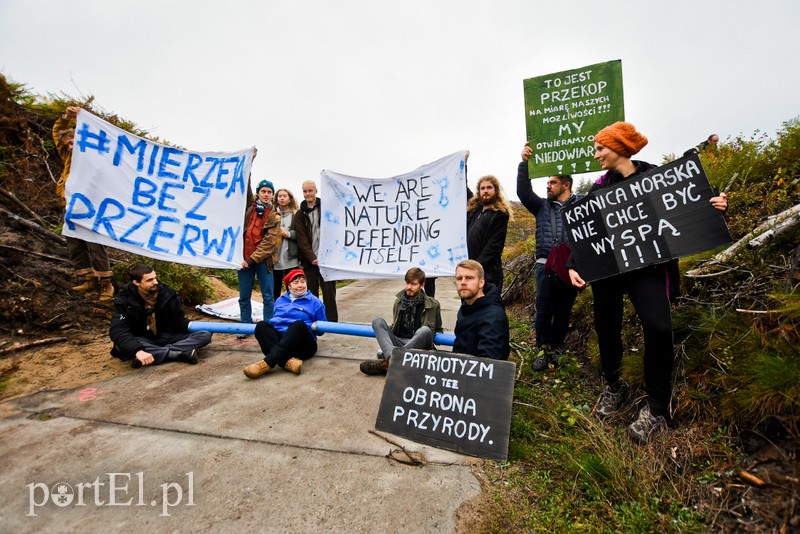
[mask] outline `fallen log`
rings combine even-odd
[[[67,341],[69,338],[61,336],[23,343],[15,343],[11,346],[0,350],[0,357],[6,357],[12,353],[34,347],[47,345]]]
[[[0,206],[0,214],[28,229],[42,237],[51,240],[53,240],[63,245],[66,245],[66,239],[62,236],[54,233],[38,225],[18,216],[4,208]]]
[[[760,248],[776,237],[800,224],[800,203],[790,208],[769,218],[750,232],[710,260],[702,265],[685,273],[685,277],[694,278],[710,273],[714,266],[725,262],[733,257],[745,248]]]
[[[46,222],[37,214],[32,210],[24,203],[15,196],[12,192],[0,187],[0,194],[11,201],[26,213],[35,219],[45,228],[47,228]]]

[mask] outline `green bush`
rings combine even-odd
[[[129,268],[137,263],[141,263],[152,266],[155,270],[159,281],[175,289],[179,294],[183,303],[190,306],[203,303],[214,297],[214,291],[206,275],[207,270],[198,267],[161,261],[143,257],[133,256],[129,263],[118,263],[113,266],[113,275],[116,282],[121,285],[129,281]]]

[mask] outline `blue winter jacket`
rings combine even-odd
[[[311,329],[312,325],[315,321],[326,321],[325,307],[321,300],[309,291],[304,295],[292,301],[288,292],[283,293],[275,302],[274,309],[274,316],[268,321],[278,332],[285,333],[289,326],[298,320],[302,320],[308,327],[312,334],[316,336],[316,333]],[[321,331],[318,335],[322,335]]]

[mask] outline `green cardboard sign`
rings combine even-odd
[[[593,136],[601,129],[617,121],[624,121],[624,108],[621,59],[523,80],[524,89],[527,138],[533,153],[529,160],[529,174],[530,178],[566,174],[575,174],[601,170],[600,165],[593,159],[594,147]]]

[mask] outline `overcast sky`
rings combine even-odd
[[[797,38],[800,1],[780,1],[540,1],[336,1],[138,0],[134,2],[67,0],[0,0],[0,72],[36,92],[96,96],[96,104],[179,146],[200,151],[233,150],[255,145],[260,150],[253,167],[253,181],[267,178],[301,196],[300,183],[308,178],[318,182],[321,169],[373,179],[398,175],[461,149],[470,149],[470,185],[484,174],[498,175],[508,196],[515,199],[515,180],[520,151],[526,139],[523,79],[617,59],[622,59],[626,118],[651,140],[637,158],[660,164],[663,154],[683,152],[715,131],[723,139],[761,131],[773,136],[783,122],[800,114],[800,57]]]

